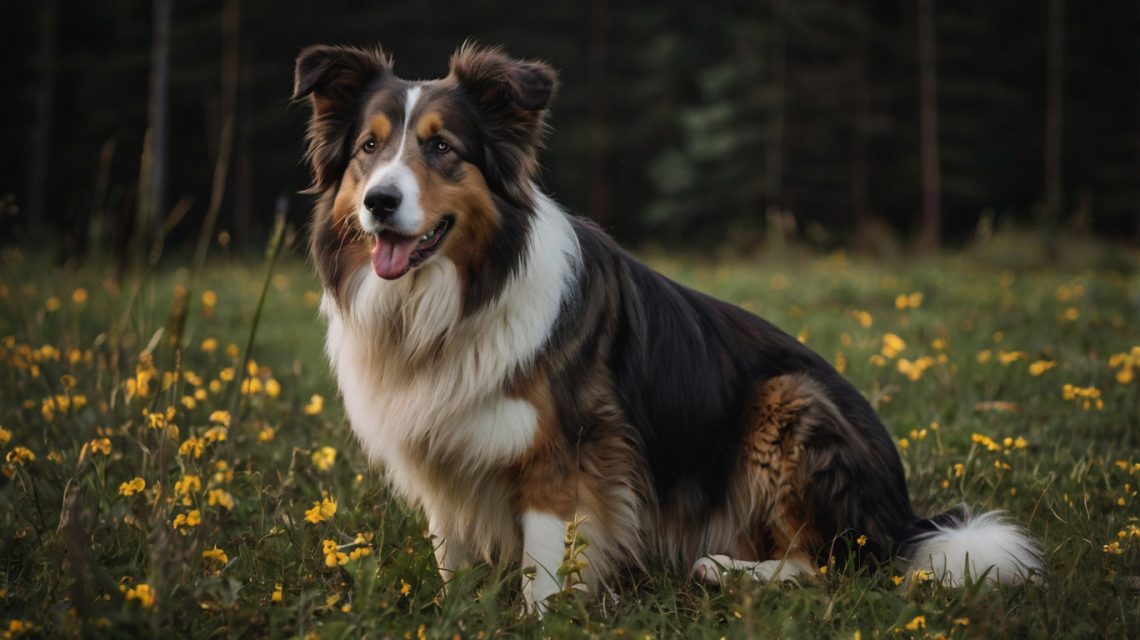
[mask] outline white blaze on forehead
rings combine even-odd
[[[405,96],[404,117],[399,144],[392,159],[376,167],[367,181],[362,193],[362,198],[372,189],[379,186],[395,186],[400,192],[402,198],[399,209],[382,225],[404,235],[414,235],[424,223],[424,213],[419,203],[420,188],[414,173],[404,160],[408,133],[411,126],[413,110],[422,93],[422,86],[413,86],[408,89]],[[358,211],[362,226],[366,232],[374,234],[383,228],[373,214],[366,209],[361,201]]]

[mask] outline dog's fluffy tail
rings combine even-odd
[[[994,511],[973,515],[964,505],[953,510],[916,523],[915,532],[903,543],[911,571],[930,571],[934,581],[950,586],[963,586],[967,580],[978,580],[982,578],[995,583],[1016,584],[1039,580],[1042,573],[1042,553],[1038,545],[1021,526],[1010,521],[1004,511]]]

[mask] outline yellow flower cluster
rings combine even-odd
[[[235,501],[232,495],[227,491],[223,489],[210,489],[207,494],[207,502],[208,506],[220,506],[228,511],[232,511],[234,507]]]
[[[339,565],[343,565],[347,563],[349,559],[348,555],[339,549],[338,545],[335,540],[329,539],[325,539],[322,544],[326,567],[335,567]]]
[[[925,371],[936,362],[935,358],[928,356],[922,356],[913,361],[906,358],[900,358],[897,363],[897,368],[899,372],[905,375],[912,381],[917,381],[922,378]]]
[[[899,294],[895,300],[895,305],[898,310],[915,309],[919,308],[923,301],[923,294],[920,292],[915,292],[908,294]]]
[[[322,446],[312,454],[311,459],[314,466],[321,472],[326,472],[334,466],[337,454],[337,450],[330,446]]]
[[[326,494],[321,501],[313,502],[313,507],[305,511],[305,520],[313,525],[327,520],[333,517],[337,510],[337,502]]]
[[[28,448],[21,446],[16,446],[6,454],[6,460],[10,463],[23,465],[28,462],[34,462],[36,459],[36,455]]]
[[[1047,360],[1038,360],[1029,365],[1028,370],[1031,376],[1038,377],[1056,366],[1056,362]]]
[[[6,640],[30,633],[36,629],[35,625],[31,622],[18,619],[12,619],[9,623],[7,628],[0,637]]]
[[[184,535],[188,533],[188,529],[201,525],[201,515],[199,509],[194,509],[186,513],[181,513],[176,515],[171,524],[173,529]]]
[[[971,436],[971,442],[981,445],[989,451],[996,452],[1004,450],[1006,452],[1012,449],[1023,449],[1029,446],[1029,442],[1023,437],[1019,436],[1015,438],[1008,436],[1002,439],[1000,444],[989,436],[974,432]]]
[[[1127,384],[1133,381],[1136,375],[1136,370],[1140,370],[1140,345],[1132,347],[1130,351],[1113,354],[1110,358],[1109,363],[1109,367],[1113,369],[1119,369],[1116,374],[1116,379],[1119,384]]]
[[[124,596],[127,601],[137,601],[141,607],[148,609],[153,607],[156,603],[156,594],[152,588],[146,583],[140,583],[135,586],[130,588],[124,588]]]
[[[123,496],[132,496],[145,490],[146,484],[145,480],[140,477],[136,477],[131,480],[120,484],[119,490],[119,494]]]
[[[1062,393],[1064,400],[1073,402],[1081,406],[1083,410],[1088,411],[1094,408],[1098,411],[1103,410],[1104,404],[1101,393],[1097,388],[1092,386],[1086,387],[1079,387],[1069,384],[1065,384],[1062,389]]]
[[[905,341],[894,333],[885,333],[882,338],[882,342],[881,353],[885,358],[892,359],[898,356],[907,346]]]

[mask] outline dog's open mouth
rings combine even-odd
[[[382,278],[389,280],[397,279],[428,259],[438,250],[445,236],[452,227],[453,220],[452,216],[445,216],[435,227],[421,236],[406,236],[386,229],[374,234],[375,243],[371,255],[372,264],[377,275]]]

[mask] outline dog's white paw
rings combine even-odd
[[[710,556],[705,556],[697,560],[692,567],[690,574],[693,579],[700,581],[712,586],[719,586],[727,573],[728,569],[732,567],[732,559],[724,555],[714,555]]]

